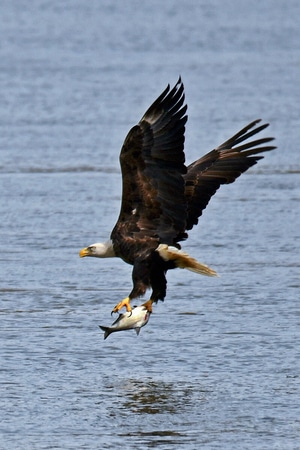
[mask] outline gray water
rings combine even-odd
[[[300,449],[300,349],[299,269],[300,79],[299,1],[171,1],[24,1],[1,1],[0,30],[0,249],[1,272],[0,291],[1,334],[0,361],[0,449],[171,449]],[[121,185],[118,154],[126,134],[168,83],[174,84],[180,73],[185,84],[189,118],[186,135],[187,163],[194,160],[259,116],[271,124],[265,135],[275,135],[278,148],[232,185],[223,187],[213,199],[183,249],[219,271],[220,278],[211,280],[186,271],[169,272],[167,301],[157,304],[148,324],[137,337],[133,331],[113,334],[105,342],[98,324],[111,324],[110,309],[131,290],[131,268],[120,261],[79,259],[79,248],[107,238],[119,212]]]

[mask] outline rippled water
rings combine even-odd
[[[299,449],[300,424],[299,389],[300,372],[299,253],[299,175],[300,171],[299,132],[299,3],[263,1],[253,7],[236,1],[135,2],[85,1],[43,2],[4,1],[1,9],[0,46],[0,216],[1,269],[0,302],[1,326],[0,369],[0,446],[4,449],[140,449],[144,448],[225,449]],[[120,261],[79,259],[78,249],[95,241],[106,239],[117,217],[120,201],[120,180],[118,154],[126,133],[168,83],[175,83],[180,73],[185,84],[189,118],[185,143],[188,163],[220,143],[250,121],[260,116],[272,124],[265,135],[275,135],[278,148],[234,184],[220,189],[184,246],[189,253],[216,269],[221,275],[219,279],[207,279],[185,271],[169,272],[167,301],[157,304],[148,324],[137,338],[133,331],[114,334],[104,341],[98,324],[111,324],[110,310],[131,288],[131,268]]]

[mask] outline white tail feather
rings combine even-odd
[[[180,268],[184,268],[197,273],[207,276],[218,276],[217,272],[212,269],[208,266],[204,264],[199,262],[195,259],[190,256],[185,252],[174,247],[169,246],[165,244],[160,244],[156,250],[162,258],[166,261],[174,261],[176,267]]]

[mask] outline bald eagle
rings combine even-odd
[[[119,217],[106,243],[96,243],[84,248],[80,252],[80,257],[118,257],[133,266],[132,277],[133,287],[129,295],[116,305],[112,312],[118,312],[122,307],[131,312],[130,300],[145,295],[147,289],[152,288],[151,298],[145,304],[151,313],[153,302],[165,299],[167,286],[166,275],[167,271],[178,267],[188,269],[207,276],[217,276],[215,271],[191,257],[181,249],[179,242],[188,238],[187,231],[193,228],[212,197],[221,185],[231,183],[244,172],[263,158],[260,153],[276,148],[266,144],[274,139],[269,137],[246,141],[266,128],[269,124],[260,124],[260,119],[252,122],[222,144],[188,166],[185,165],[184,143],[187,118],[183,83],[180,78],[171,90],[169,85],[149,108],[137,125],[130,130],[121,149],[120,160],[123,184],[122,201]]]

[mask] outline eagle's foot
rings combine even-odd
[[[132,310],[130,303],[130,299],[131,298],[127,297],[125,298],[115,306],[111,313],[111,314],[119,312],[120,309],[124,307],[125,307],[127,312],[131,312]]]
[[[152,309],[153,301],[154,300],[150,299],[141,306],[144,306],[150,314],[151,312],[152,314]]]

